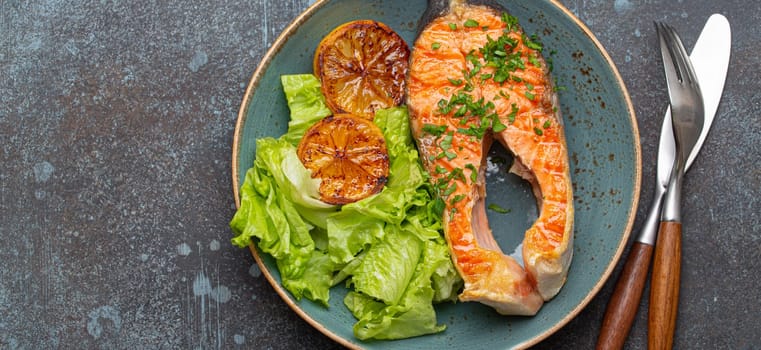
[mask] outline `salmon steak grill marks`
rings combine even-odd
[[[431,0],[410,57],[410,69],[407,81],[407,103],[410,110],[411,127],[425,167],[445,205],[443,215],[444,229],[453,261],[466,284],[459,300],[480,302],[495,308],[500,314],[535,315],[544,302],[554,297],[565,283],[572,256],[573,230],[573,208],[568,153],[556,95],[547,63],[542,56],[542,45],[522,31],[515,18],[494,6],[469,4],[462,0]],[[537,199],[538,217],[526,232],[522,244],[522,264],[504,253],[496,242],[488,223],[485,205],[485,177],[486,155],[493,141],[501,142],[515,157],[511,171],[530,182]]]

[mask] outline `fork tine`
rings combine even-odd
[[[699,85],[694,70],[678,35],[672,26],[659,22],[655,22],[655,26],[659,36],[665,76],[668,87],[669,99],[671,107],[672,124],[682,123],[695,118],[693,111],[702,115],[703,103]],[[675,138],[686,142],[689,150],[697,139],[684,139],[688,135],[678,132],[679,128],[674,127]]]
[[[661,40],[662,38],[662,50],[664,54],[664,65],[670,69],[673,70],[679,82],[683,82],[684,78],[684,65],[681,59],[674,37],[674,33],[671,27],[664,23],[659,22],[657,26]],[[668,54],[668,58],[670,58],[670,63],[665,60],[665,54]]]
[[[676,55],[671,48],[671,40],[667,30],[662,22],[655,21],[654,23],[658,34],[661,50],[662,59],[667,82],[670,85],[682,80],[679,70],[676,66],[676,62],[677,60]]]
[[[679,37],[674,28],[664,23],[655,22],[660,40],[661,51],[668,89],[672,121],[672,127],[677,146],[682,143],[682,147],[676,146],[678,160],[686,162],[686,156],[697,141],[696,133],[688,132],[693,129],[678,126],[699,123],[698,129],[702,128],[703,101],[700,87],[689,59]],[[687,153],[681,152],[683,146]]]
[[[661,24],[669,53],[673,61],[673,63],[681,82],[684,82],[685,77],[684,76],[685,69],[684,68],[685,66],[683,58],[679,49],[679,40],[675,37],[674,28],[662,22]]]
[[[677,32],[673,27],[669,27],[679,50],[681,52],[679,56],[683,65],[684,70],[689,78],[689,83],[696,84],[698,80],[696,74],[692,65],[689,61],[689,57],[686,49],[684,46],[682,41]]]
[[[661,24],[664,30],[668,46],[679,51],[677,52],[672,52],[672,59],[673,59],[681,81],[686,84],[692,84],[698,80],[690,64],[687,60],[689,59],[685,48],[676,30],[671,26],[662,22]]]

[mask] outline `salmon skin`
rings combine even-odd
[[[445,205],[443,215],[444,229],[454,263],[465,283],[464,290],[459,296],[460,301],[477,301],[495,308],[500,314],[535,315],[544,302],[555,296],[564,284],[572,257],[573,233],[573,206],[567,147],[556,95],[547,63],[542,56],[541,45],[523,33],[516,19],[497,6],[485,1],[431,0],[410,57],[410,71],[407,78],[407,97],[411,127],[426,170]],[[536,195],[539,214],[534,224],[526,231],[522,246],[523,266],[500,249],[488,224],[485,205],[485,172],[487,152],[495,139],[513,153],[515,160],[511,171],[529,181]]]

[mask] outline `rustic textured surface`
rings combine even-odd
[[[0,1],[0,311],[0,349],[74,348],[240,348],[282,349],[339,347],[292,313],[266,282],[247,251],[232,247],[227,224],[234,211],[230,180],[232,135],[237,111],[247,83],[260,58],[279,33],[310,1],[286,1],[270,6],[266,0],[226,3],[207,1],[76,2],[72,1],[12,1]],[[690,48],[706,18],[715,11],[727,15],[734,30],[732,59],[723,100],[705,147],[685,181],[682,293],[675,343],[677,348],[761,348],[761,299],[757,296],[761,265],[761,127],[757,120],[761,107],[761,83],[758,78],[761,3],[748,1],[562,1],[587,24],[610,53],[627,84],[638,116],[643,152],[643,190],[635,228],[639,228],[651,198],[658,131],[667,97],[651,21],[666,20],[678,28]],[[592,348],[606,304],[612,290],[613,277],[580,315],[536,348]],[[646,296],[626,348],[646,348]]]

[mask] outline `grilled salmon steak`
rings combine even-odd
[[[407,83],[407,103],[410,110],[412,131],[431,181],[445,203],[443,217],[444,229],[454,263],[466,285],[458,298],[462,301],[478,301],[493,307],[501,314],[534,315],[545,301],[554,297],[565,282],[572,255],[573,216],[572,195],[567,148],[555,93],[547,62],[542,58],[541,45],[523,32],[514,17],[492,5],[470,4],[462,0],[431,0],[410,57],[410,70]],[[486,155],[494,139],[514,154],[513,172],[530,182],[537,199],[540,214],[534,224],[526,231],[522,247],[523,264],[503,253],[494,238],[488,224],[485,205],[485,177]]]

